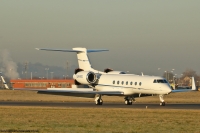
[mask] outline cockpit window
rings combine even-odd
[[[152,82],[155,83],[166,83],[168,82],[164,79],[156,79]]]

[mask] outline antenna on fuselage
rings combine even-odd
[[[144,76],[143,72],[141,72],[142,76]]]

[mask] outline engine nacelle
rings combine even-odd
[[[87,85],[95,83],[97,81],[97,77],[95,73],[88,71],[81,71],[73,75],[73,78],[78,82],[81,84],[86,84]]]
[[[113,69],[107,68],[105,69],[104,70],[105,73],[114,74],[127,74],[125,72],[121,71],[114,71]]]

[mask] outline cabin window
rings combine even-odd
[[[119,81],[117,81],[117,84],[119,84]]]
[[[114,79],[113,84],[115,84],[115,80]]]
[[[135,82],[135,85],[137,85],[137,82]]]
[[[139,85],[141,86],[142,84],[140,81]]]
[[[157,79],[156,81],[156,79],[152,82],[155,83],[169,83],[164,79]]]
[[[121,83],[123,86],[124,82],[124,81],[122,81]]]
[[[130,82],[130,85],[134,84],[132,83],[134,82]]]
[[[126,85],[128,85],[128,81],[127,80]]]
[[[166,80],[158,79],[157,82],[160,83],[166,83]]]

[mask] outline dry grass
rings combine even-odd
[[[196,110],[162,110],[140,109],[107,109],[103,108],[99,109],[85,109],[73,108],[69,109],[63,108],[57,108],[25,107],[0,107],[0,130],[37,130],[40,132],[64,132],[70,132],[74,133],[79,132],[117,132],[115,133],[124,132],[161,132],[167,133],[172,132],[172,133],[177,132],[200,132],[200,125],[199,127],[200,119],[200,111]]]
[[[47,132],[60,132],[70,132],[74,133],[79,132],[111,132],[115,133],[124,132],[162,132],[166,133],[173,132],[171,133],[182,132],[200,132],[200,110],[169,110],[137,109],[124,109],[116,108],[118,109],[102,108],[69,108],[39,107],[8,107],[0,106],[0,133],[2,129],[3,130],[37,130],[42,133]],[[0,90],[0,101],[53,101],[57,102],[62,101],[68,101],[72,102],[79,101],[88,101],[93,102],[93,99],[87,99],[71,97],[62,96],[46,95],[37,94],[36,92],[32,91]],[[185,93],[176,93],[165,96],[165,100],[169,103],[200,103],[200,92],[189,92]],[[137,102],[152,103],[158,103],[159,101],[158,96],[139,98],[138,97]],[[124,102],[123,97],[112,97],[104,96],[103,98],[105,102]]]
[[[47,95],[41,94],[37,94],[37,92],[35,91],[9,90],[0,90],[0,101],[44,101],[59,102],[63,101],[67,102],[68,101],[72,102],[81,101],[93,102],[94,101],[93,99],[83,98],[72,97],[64,96]],[[190,92],[174,93],[167,95],[164,98],[167,103],[200,103],[200,91],[196,91],[194,92]],[[136,98],[136,101],[140,103],[158,103],[159,101],[159,100],[158,96],[152,96],[148,97]],[[112,96],[103,96],[104,103],[105,102],[124,102],[124,97]]]

